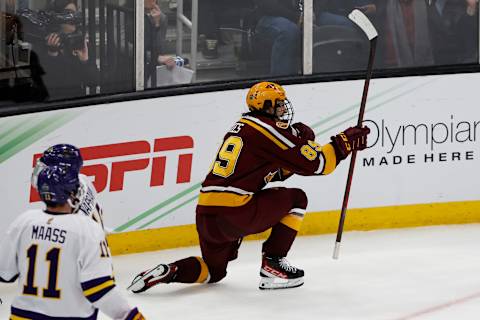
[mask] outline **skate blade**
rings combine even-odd
[[[128,291],[132,291],[133,292],[138,291],[145,287],[146,284],[145,283],[142,278],[139,279],[135,281],[135,279],[127,288]]]
[[[144,288],[146,284],[144,280],[149,277],[153,277],[154,278],[160,276],[164,271],[164,266],[160,265],[156,267],[147,272],[142,276],[135,279],[132,282],[127,288],[127,290],[133,291],[137,291],[142,289]]]
[[[302,277],[294,279],[290,279],[274,278],[261,277],[261,279],[259,285],[259,289],[262,290],[269,290],[282,289],[293,288],[301,286],[304,284],[304,278]]]

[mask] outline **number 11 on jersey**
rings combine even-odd
[[[57,247],[52,247],[46,254],[45,260],[49,263],[48,274],[48,284],[47,288],[44,288],[42,293],[44,298],[50,298],[59,299],[61,295],[61,290],[57,288],[59,260],[61,249]],[[35,286],[35,281],[37,260],[38,246],[37,244],[32,244],[27,251],[28,266],[28,270],[26,278],[26,283],[23,288],[23,294],[27,295],[38,296],[38,287]]]

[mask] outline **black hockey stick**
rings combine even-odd
[[[375,55],[377,38],[378,34],[376,30],[367,17],[359,10],[355,8],[349,15],[349,17],[357,26],[361,28],[368,38],[370,42],[370,51],[365,82],[364,85],[360,109],[357,123],[358,127],[362,125],[370,81],[372,74],[373,64]],[[356,155],[356,149],[352,152],[346,186],[343,200],[341,214],[336,239],[333,255],[333,259],[338,259],[341,242],[348,203],[351,184],[355,165]]]

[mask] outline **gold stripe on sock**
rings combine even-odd
[[[294,230],[299,231],[301,227],[302,221],[303,223],[303,218],[296,215],[290,214],[281,219],[280,222],[281,223],[285,225]]]
[[[208,278],[209,278],[209,274],[208,267],[204,261],[201,257],[195,257],[198,261],[200,263],[201,271],[200,269],[200,274],[196,281],[194,282],[199,283],[205,283]]]

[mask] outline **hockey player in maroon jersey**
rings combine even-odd
[[[370,131],[367,127],[352,127],[331,138],[331,142],[322,146],[314,141],[315,135],[312,129],[303,123],[290,124],[293,116],[293,110],[284,90],[280,85],[269,82],[260,82],[251,87],[247,95],[248,112],[239,119],[225,136],[211,169],[202,185],[196,211],[196,223],[202,256],[185,258],[169,264],[161,264],[136,276],[128,289],[136,293],[142,292],[159,283],[216,283],[226,276],[228,263],[236,258],[243,237],[271,229],[271,234],[262,246],[262,261],[260,271],[260,289],[275,289],[297,287],[303,284],[304,271],[291,265],[285,258],[300,228],[307,206],[307,197],[303,190],[296,188],[264,188],[270,181],[283,181],[293,174],[306,175],[327,175],[334,171],[339,162],[343,160],[354,150],[366,149],[366,138]]]

